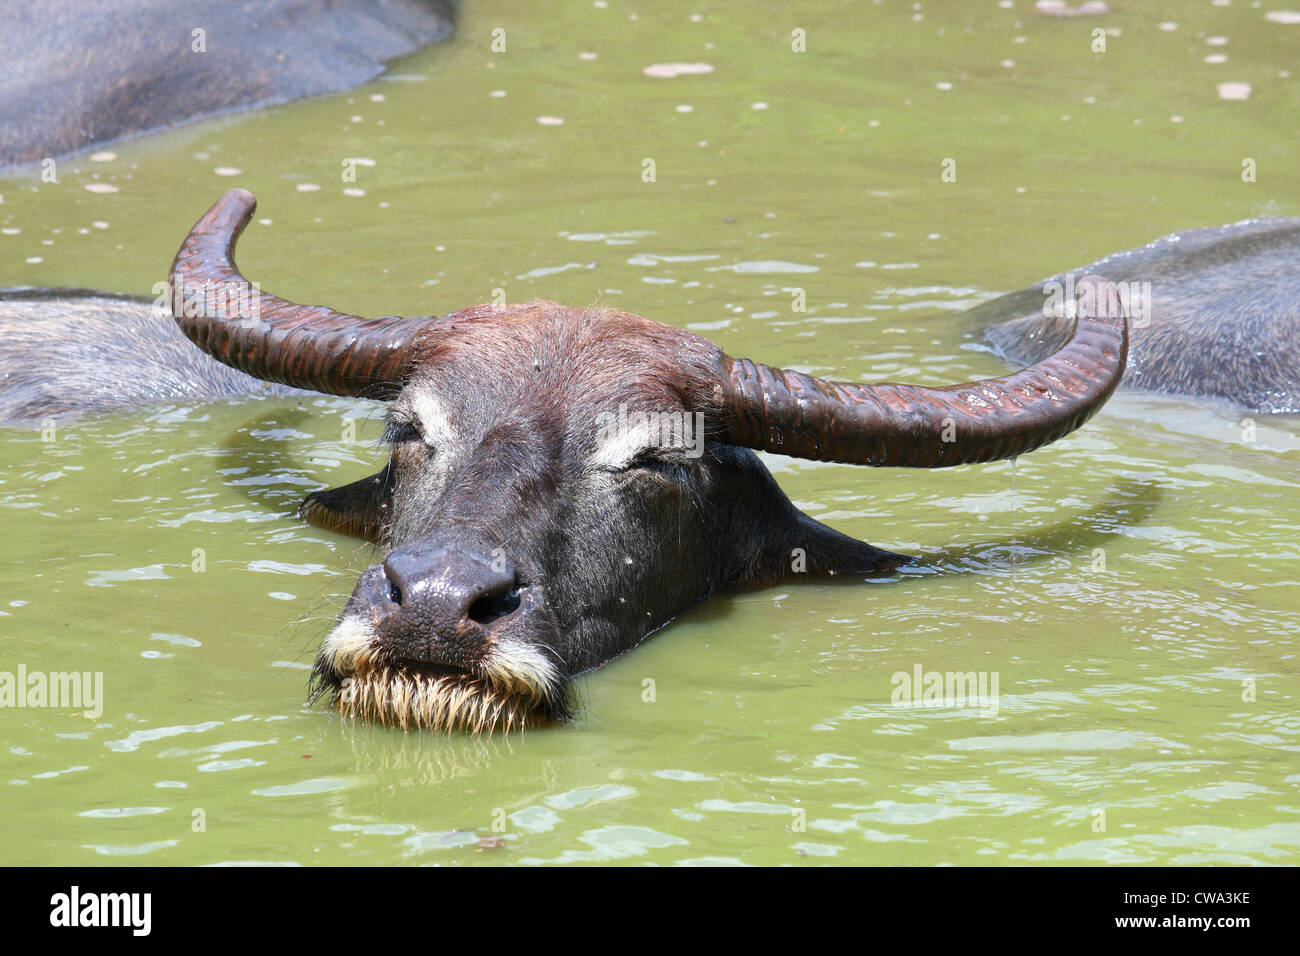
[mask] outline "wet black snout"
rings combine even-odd
[[[381,566],[388,593],[382,596],[383,613],[375,621],[380,643],[403,658],[464,667],[471,665],[485,650],[487,633],[496,621],[513,613],[520,606],[520,587],[515,567],[499,553],[489,556],[469,547],[454,544],[433,546],[412,545],[396,549]]]

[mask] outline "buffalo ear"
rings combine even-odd
[[[313,492],[304,499],[298,510],[299,516],[314,526],[362,538],[373,543],[379,543],[390,493],[389,465],[377,474],[339,487]]]
[[[775,579],[798,579],[808,576],[841,575],[876,575],[888,573],[912,561],[909,557],[881,549],[832,529],[799,511],[793,525],[780,536],[784,539],[769,553],[772,564],[769,571]]]

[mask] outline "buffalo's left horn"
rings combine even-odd
[[[1128,324],[1114,286],[1099,276],[1086,276],[1077,284],[1078,318],[1071,338],[1061,350],[1040,363],[1009,376],[938,388],[904,385],[833,382],[724,355],[719,356],[720,399],[726,428],[721,439],[729,443],[797,457],[862,465],[936,468],[1015,457],[1060,438],[1082,425],[1105,403],[1119,383],[1127,358]]]
[[[369,320],[320,306],[296,304],[257,289],[242,276],[233,259],[234,245],[256,209],[256,200],[248,190],[234,188],[221,197],[193,227],[176,255],[169,277],[173,315],[185,334],[200,348],[222,362],[263,380],[334,394],[386,399],[399,387],[416,338],[432,321],[428,318],[387,317]]]

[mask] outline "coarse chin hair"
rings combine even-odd
[[[517,640],[496,642],[474,673],[422,662],[390,659],[378,649],[372,625],[360,617],[345,616],[322,643],[312,675],[311,702],[326,696],[329,706],[342,716],[409,730],[490,734],[550,726],[569,719],[567,681],[553,659],[537,646]]]

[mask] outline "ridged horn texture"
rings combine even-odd
[[[185,334],[203,351],[222,362],[258,378],[295,387],[341,395],[388,398],[398,390],[415,341],[432,319],[391,317],[367,319],[323,307],[293,303],[253,287],[240,273],[233,259],[235,243],[256,209],[256,199],[245,189],[232,189],[220,198],[191,229],[174,260],[169,277],[173,315]]]
[[[1128,325],[1115,286],[1098,276],[1086,276],[1077,284],[1078,317],[1072,337],[1060,351],[1039,363],[1009,376],[937,388],[885,383],[872,385],[829,381],[724,355],[720,358],[721,397],[728,443],[804,458],[860,465],[937,468],[1016,457],[1056,440],[1084,424],[1109,398],[1121,379],[1127,357]]]

